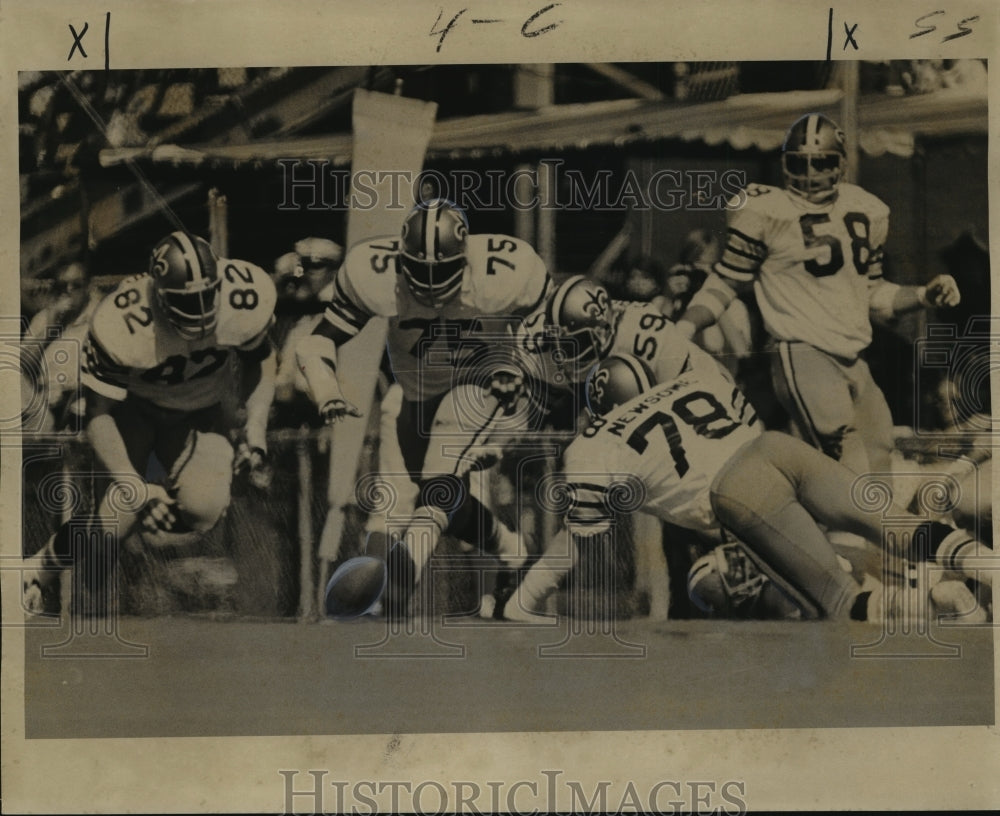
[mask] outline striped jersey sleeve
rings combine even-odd
[[[768,254],[767,246],[764,242],[765,226],[765,219],[754,205],[755,197],[751,196],[747,198],[743,207],[729,210],[727,216],[727,227],[726,242],[723,254],[715,268],[720,275],[741,282],[748,282],[753,280]],[[735,207],[736,199],[731,203]]]
[[[883,274],[883,265],[884,245],[887,239],[889,214],[888,208],[884,207],[871,216],[871,231],[869,241],[871,249],[866,271],[869,280],[874,281],[882,280]]]
[[[354,337],[373,316],[391,317],[397,314],[396,291],[396,259],[398,248],[398,239],[385,238],[362,242],[349,251],[333,282],[333,295],[326,305],[325,318],[338,332],[347,337]]]
[[[118,362],[99,340],[92,330],[84,343],[81,379],[82,384],[93,391],[112,400],[119,401],[126,399],[129,369]]]
[[[570,532],[582,536],[600,534],[610,528],[612,521],[612,513],[606,500],[608,485],[603,477],[597,476],[582,477],[567,473],[567,487],[569,508],[566,514],[566,525]]]
[[[338,273],[334,281],[334,290],[333,295],[327,304],[324,316],[339,332],[352,337],[361,331],[372,314],[359,303],[345,274],[346,265]]]

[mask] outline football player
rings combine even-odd
[[[899,590],[880,586],[867,591],[841,566],[834,549],[816,522],[881,542],[882,514],[863,511],[851,497],[855,474],[803,442],[781,432],[761,432],[755,413],[725,375],[708,371],[688,372],[658,386],[650,369],[634,356],[611,356],[596,367],[587,380],[588,405],[596,418],[568,448],[563,472],[570,502],[565,519],[574,549],[580,539],[608,537],[616,510],[643,510],[679,526],[713,537],[726,528],[747,545],[756,569],[766,570],[809,611],[822,617],[877,621],[884,615],[898,615],[907,608]],[[988,550],[962,531],[937,522],[922,522],[895,506],[889,514],[920,524],[904,556],[912,560],[927,559],[991,585],[990,574],[974,568]],[[565,572],[565,559],[543,557],[528,572],[521,586],[520,606],[507,603],[506,618],[525,620]],[[964,591],[968,611],[976,607],[970,592]]]
[[[97,510],[100,526],[123,540],[140,520],[149,531],[208,531],[228,507],[233,470],[259,474],[267,465],[266,423],[274,391],[275,355],[268,336],[276,298],[273,282],[261,268],[242,260],[217,258],[205,239],[177,230],[154,246],[147,273],[127,278],[100,303],[92,319],[84,350],[82,382],[86,390],[86,433],[98,459],[111,478]],[[24,574],[26,609],[40,612],[61,568],[72,565],[72,531],[76,526],[71,519],[30,559]],[[237,357],[242,364],[245,379],[253,386],[245,401],[246,419],[235,456],[228,434],[236,427]],[[166,486],[147,481],[152,453],[169,476]]]
[[[297,358],[321,414],[328,423],[361,414],[344,396],[337,377],[337,348],[355,336],[374,315],[389,318],[387,347],[393,374],[403,390],[402,405],[395,426],[407,473],[421,488],[414,519],[433,530],[419,552],[411,554],[415,538],[408,534],[389,553],[389,613],[404,611],[418,576],[443,530],[490,553],[518,553],[520,540],[469,492],[468,473],[474,462],[466,457],[449,458],[441,443],[459,437],[473,443],[484,426],[502,417],[518,390],[513,374],[494,357],[495,371],[482,371],[483,352],[506,335],[509,318],[523,317],[538,308],[549,292],[550,280],[542,260],[527,243],[506,235],[470,234],[465,213],[449,202],[438,198],[416,206],[404,220],[400,235],[372,238],[352,247],[335,277],[333,295],[320,326],[297,346]],[[463,405],[480,404],[470,425],[463,424]],[[478,397],[483,390],[490,391],[483,405]],[[441,406],[450,393],[449,405]]]
[[[542,308],[523,322],[516,332],[517,361],[537,387],[530,391],[537,398],[551,398],[556,390],[568,390],[580,387],[595,364],[612,354],[633,354],[650,367],[657,382],[670,380],[686,371],[705,368],[714,373],[719,370],[719,364],[712,356],[685,338],[672,321],[655,307],[645,303],[612,300],[603,285],[581,274],[567,279],[555,289]]]
[[[925,286],[901,286],[883,279],[882,260],[890,210],[882,201],[859,187],[842,181],[846,160],[845,135],[832,120],[820,114],[807,114],[791,125],[781,150],[785,189],[752,183],[729,203],[727,243],[722,257],[677,324],[689,336],[716,321],[736,295],[735,289],[751,283],[774,351],[772,371],[776,395],[791,416],[797,434],[858,473],[888,472],[893,417],[862,356],[872,339],[871,321],[889,322],[900,315],[922,308],[957,305],[961,298],[955,281],[950,275],[938,275]]]
[[[639,354],[652,368],[658,381],[670,380],[685,371],[706,369],[715,374],[721,368],[713,357],[683,337],[668,318],[648,304],[612,300],[602,284],[578,274],[557,285],[541,307],[516,325],[513,354],[501,368],[508,373],[514,389],[510,396],[513,406],[511,417],[495,420],[472,437],[464,453],[466,467],[483,458],[501,456],[505,445],[528,436],[539,425],[538,418],[545,416],[555,429],[575,432],[582,397],[579,393],[588,371],[598,362],[614,352]],[[487,603],[481,613],[487,617],[503,603],[512,586],[501,578],[493,604]],[[441,405],[438,417],[448,416],[457,410],[453,400],[464,392],[456,388]],[[424,566],[418,561],[415,571],[418,576]],[[426,560],[431,552],[425,547],[421,556]],[[516,562],[518,558],[507,557],[506,562]],[[518,555],[528,556],[523,546]]]

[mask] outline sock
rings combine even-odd
[[[963,531],[954,530],[936,545],[933,555],[935,562],[946,569],[958,572],[966,577],[974,579],[988,586],[992,586],[992,572],[998,565],[992,556],[994,552]]]
[[[911,559],[918,561],[928,560],[940,563],[938,556],[939,551],[946,540],[955,533],[961,532],[950,526],[939,522],[932,521],[921,524],[914,534],[914,538],[911,548]]]
[[[852,605],[849,615],[851,620],[860,621],[864,621],[868,620],[868,606],[873,593],[870,591],[864,591],[859,593]]]

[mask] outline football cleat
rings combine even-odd
[[[180,335],[188,339],[200,339],[210,334],[217,325],[221,282],[216,256],[206,240],[177,230],[163,239],[152,250],[149,268],[158,302],[167,318]]]
[[[468,223],[464,212],[444,199],[435,199],[415,207],[403,222],[399,257],[402,274],[415,300],[425,306],[439,308],[454,298],[461,289],[464,271],[467,265],[467,252]]]
[[[793,124],[786,136],[782,149],[782,167],[786,188],[813,203],[821,203],[833,197],[843,174],[846,162],[845,134],[832,120],[820,114],[813,113],[802,117]]]
[[[609,357],[592,369],[586,380],[586,394],[587,406],[592,415],[601,416],[654,387],[656,383],[654,374],[644,362],[630,355],[624,354],[616,354]]]
[[[610,297],[605,287],[582,275],[577,275],[568,279],[558,286],[546,302],[545,324],[553,333],[556,360],[572,382],[582,382],[588,369],[607,355],[614,341],[614,319]]]

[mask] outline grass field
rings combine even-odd
[[[994,723],[994,665],[992,629],[932,627],[937,646],[924,638],[897,636],[852,657],[852,648],[879,640],[878,628],[825,623],[692,621],[657,623],[630,621],[618,625],[618,638],[641,647],[628,650],[607,638],[576,636],[555,653],[629,651],[633,657],[572,657],[550,653],[567,633],[563,628],[450,625],[438,630],[457,658],[378,658],[357,656],[355,646],[378,643],[387,632],[386,623],[316,624],[231,621],[179,617],[120,620],[117,633],[124,640],[149,647],[147,657],[107,659],[76,656],[124,649],[109,635],[78,634],[67,642],[69,624],[26,630],[25,722],[27,738],[161,737],[513,731],[771,728],[981,725]],[[419,638],[418,649],[443,648]]]

